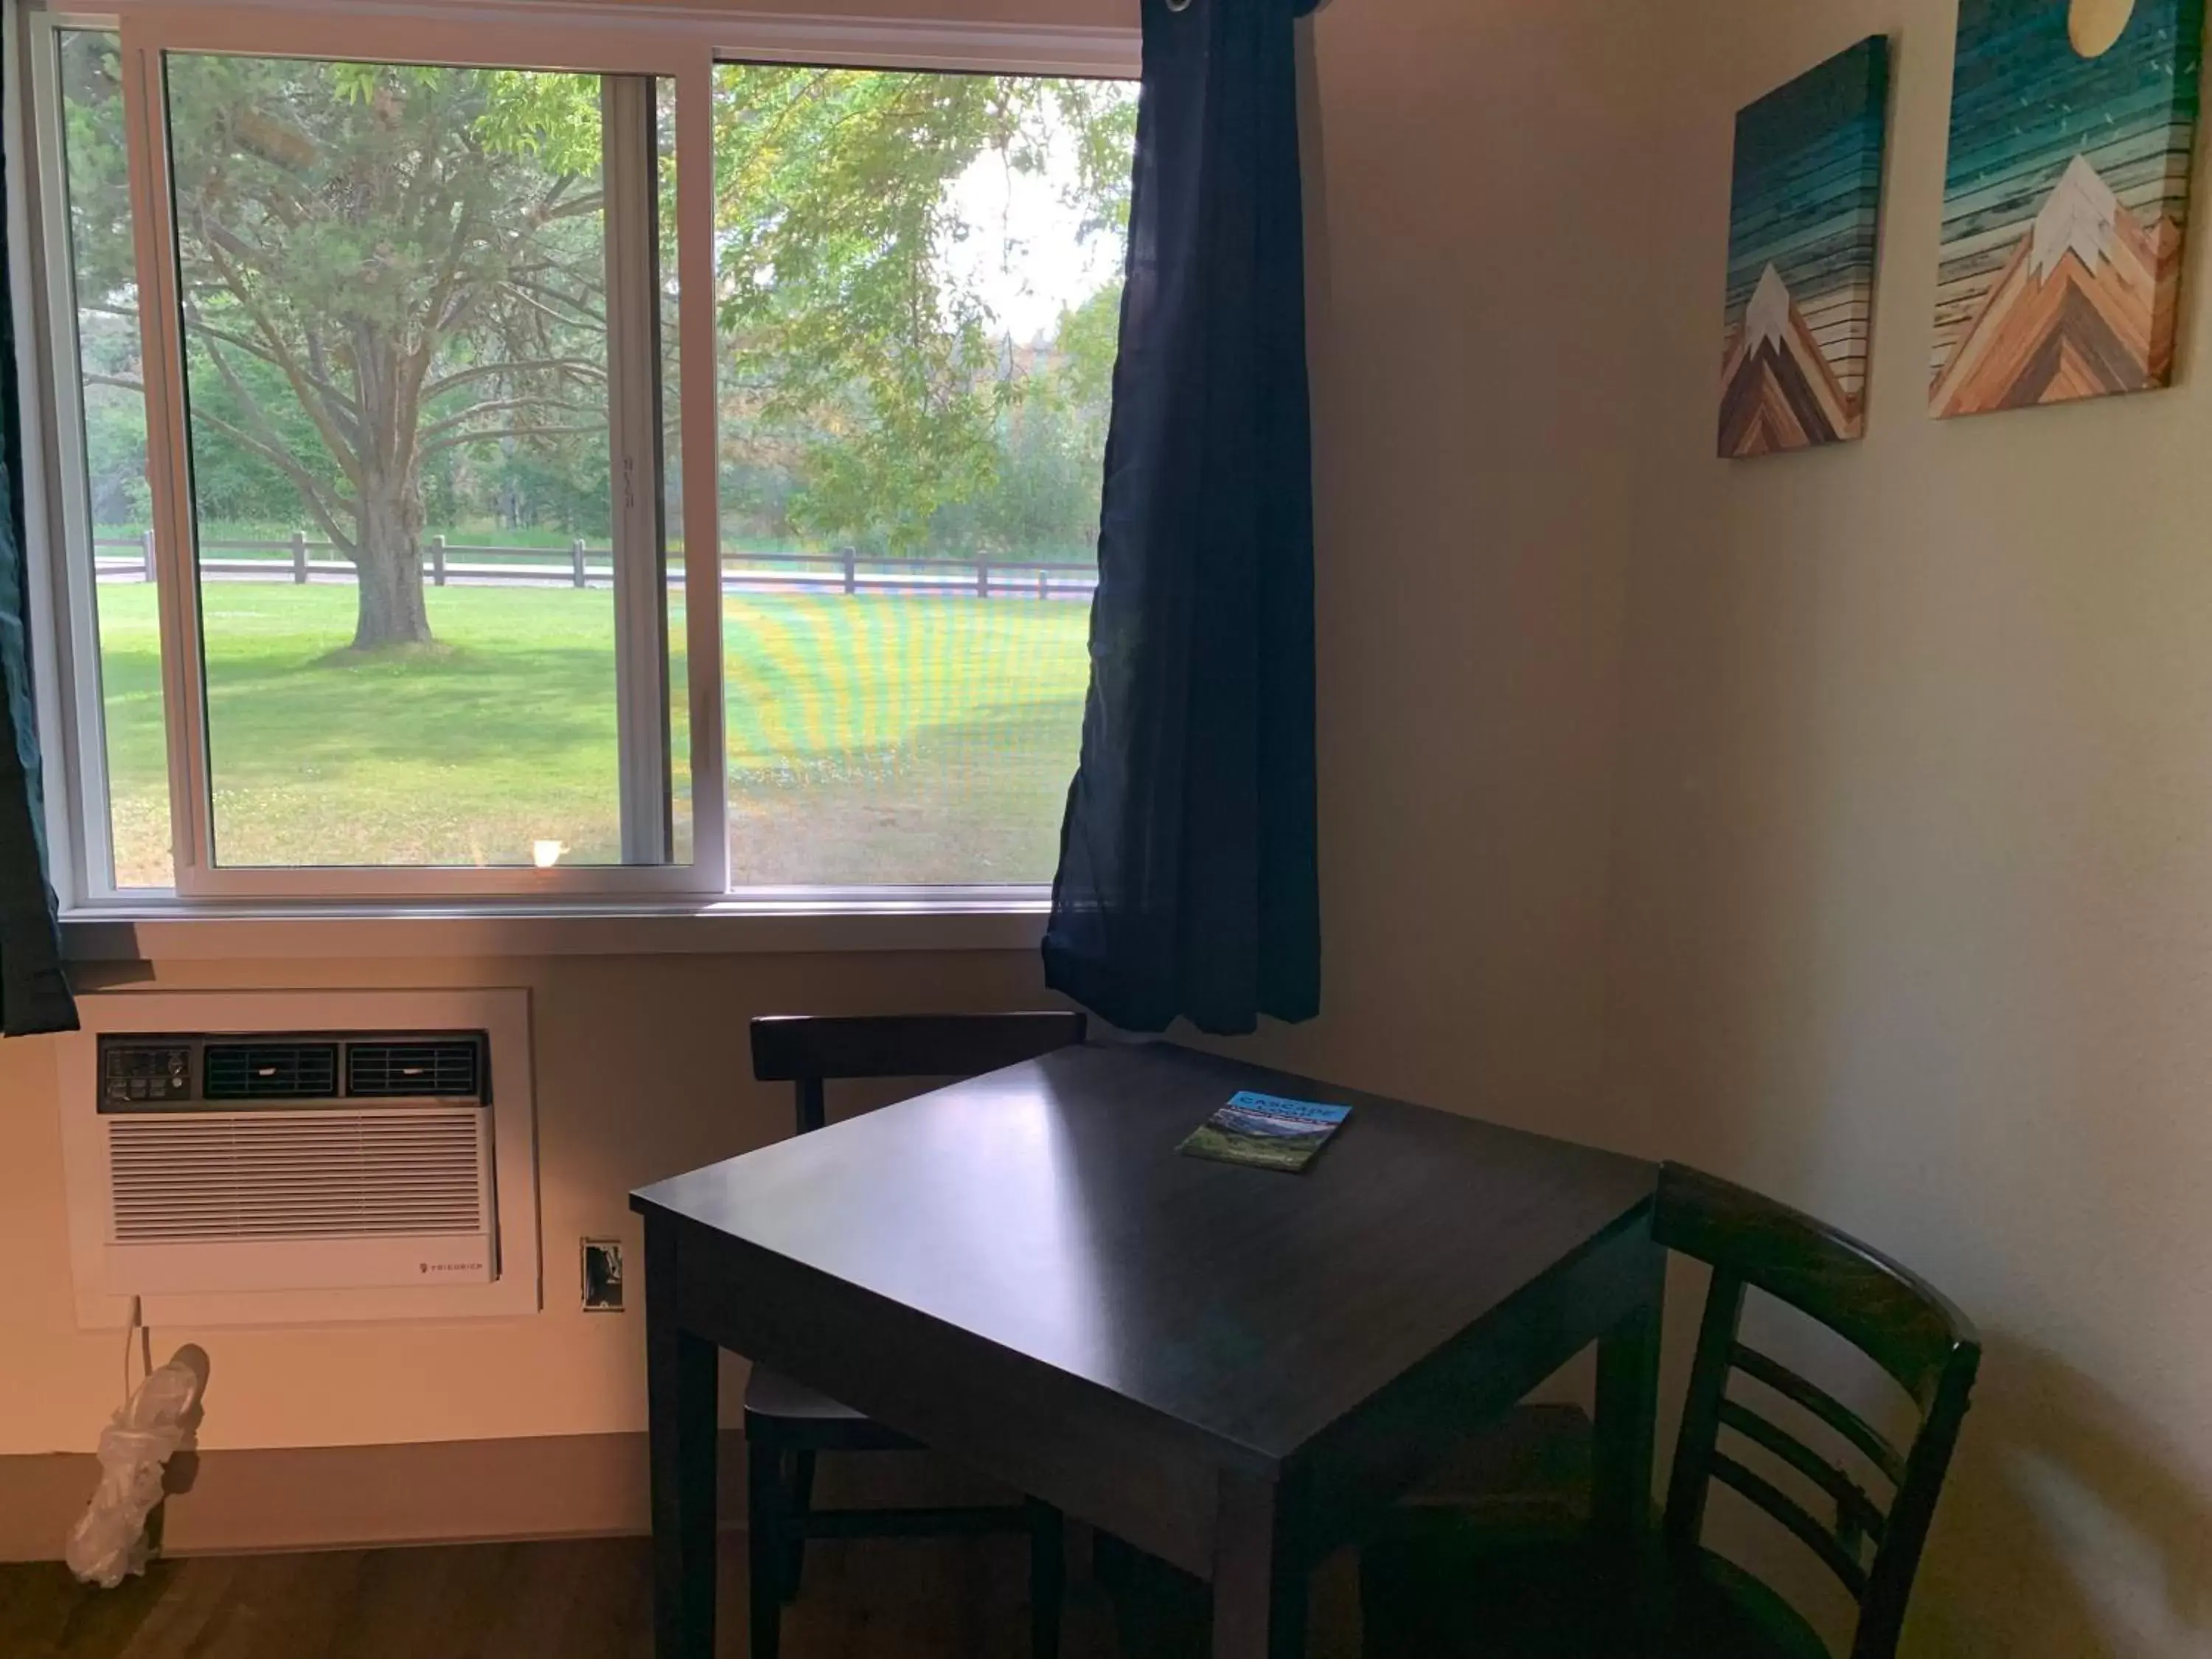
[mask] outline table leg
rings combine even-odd
[[[1307,1632],[1308,1568],[1297,1532],[1295,1506],[1280,1482],[1224,1472],[1219,1482],[1214,1556],[1212,1659],[1304,1659]]]
[[[655,1659],[713,1659],[714,1636],[718,1351],[714,1345],[677,1323],[676,1242],[669,1228],[648,1217],[645,1243],[651,1508],[653,1525]]]
[[[1601,1338],[1598,1345],[1593,1478],[1592,1520],[1601,1533],[1617,1540],[1633,1540],[1650,1526],[1656,1413],[1661,1321],[1666,1253],[1651,1244],[1637,1272],[1644,1293],[1636,1308]]]
[[[1060,1511],[1032,1498],[1024,1504],[1030,1525],[1030,1579],[1031,1630],[1030,1659],[1059,1659],[1065,1593],[1066,1537]]]

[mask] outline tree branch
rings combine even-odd
[[[575,216],[599,211],[604,204],[604,195],[596,194],[564,203],[550,208],[541,216],[541,222],[549,222],[556,219]]]
[[[194,423],[204,423],[271,464],[300,489],[302,504],[340,551],[350,559],[356,550],[355,538],[341,528],[333,508],[345,504],[325,502],[325,486],[295,460],[281,445],[269,442],[226,420],[204,410],[194,410]]]
[[[453,306],[453,297],[459,283],[465,250],[473,234],[474,210],[472,203],[465,202],[459,217],[454,221],[438,279],[423,312],[427,320],[422,337],[404,369],[410,395],[409,407],[417,412],[426,394],[422,390],[441,341],[450,327],[459,323],[469,309],[475,295],[465,295],[459,307]],[[410,443],[415,434],[410,431],[404,435]]]
[[[573,435],[602,434],[607,430],[604,422],[592,425],[505,428],[457,434],[422,445],[418,453],[424,456],[476,442],[511,438]]]
[[[419,440],[428,441],[465,428],[481,416],[492,411],[529,408],[544,409],[582,415],[590,411],[561,399],[526,394],[481,403],[460,412],[420,427],[417,435]],[[509,435],[501,428],[489,429],[484,435]]]
[[[426,402],[471,380],[495,375],[556,370],[572,372],[603,383],[605,379],[605,368],[586,358],[555,357],[478,364],[438,378],[422,387],[422,396]]]
[[[264,307],[258,302],[222,244],[226,233],[203,222],[201,229],[222,281],[270,349],[273,364],[285,374],[303,411],[314,426],[334,461],[357,491],[362,485],[356,438],[343,432],[318,397],[312,396],[315,384],[295,361]],[[258,412],[259,407],[241,387],[239,395]],[[236,383],[235,374],[222,362],[226,382]],[[211,344],[210,353],[222,363],[221,354]]]
[[[580,302],[556,290],[520,281],[510,281],[506,286],[507,291],[525,304],[563,326],[589,329],[605,329],[605,318]],[[577,315],[562,315],[548,301],[570,307]]]
[[[187,307],[186,319],[191,328],[199,335],[227,343],[282,370],[286,365],[256,340],[209,323],[195,305]],[[321,355],[314,349],[315,339],[310,335],[311,364],[303,371],[309,380],[334,408],[350,416],[357,415],[357,407],[351,399],[313,366],[312,359]]]

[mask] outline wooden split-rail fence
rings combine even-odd
[[[739,551],[724,554],[723,592],[922,595],[954,598],[1088,600],[1097,586],[1097,567],[1088,563],[991,557],[874,559],[849,550],[823,553]],[[614,580],[611,550],[573,538],[565,553],[544,548],[453,544],[435,535],[424,544],[425,579],[433,586],[609,588]],[[201,544],[197,568],[204,580],[352,583],[355,569],[328,542],[296,532],[283,541],[210,541]],[[135,536],[94,538],[94,567],[98,580],[145,583],[155,580],[156,550],[153,531]],[[683,586],[680,557],[669,556],[670,586]]]

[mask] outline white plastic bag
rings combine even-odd
[[[131,1399],[101,1433],[98,1453],[102,1478],[87,1510],[69,1534],[64,1552],[67,1565],[79,1579],[112,1589],[127,1576],[144,1572],[149,1554],[144,1534],[147,1516],[162,1498],[164,1469],[170,1457],[190,1442],[190,1419],[201,1388],[201,1376],[179,1358],[150,1372]]]

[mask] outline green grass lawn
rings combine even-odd
[[[534,840],[565,842],[571,863],[619,857],[612,596],[595,591],[447,588],[428,595],[437,648],[362,659],[343,652],[355,620],[350,586],[210,582],[203,596],[217,856],[224,865],[526,864]],[[1046,881],[1051,874],[1066,783],[1075,763],[1085,684],[1087,608],[1078,604],[827,595],[725,599],[732,866],[739,884]],[[153,589],[107,584],[99,594],[118,879],[125,884],[166,884],[169,878],[167,793]],[[680,598],[670,627],[682,684]],[[676,704],[679,779],[684,737],[681,692]],[[688,845],[688,812],[679,812],[679,845]]]

